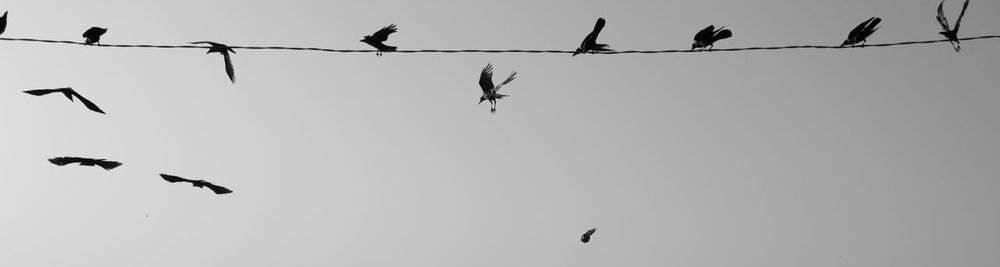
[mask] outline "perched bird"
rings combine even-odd
[[[398,31],[394,23],[379,30],[371,35],[364,36],[360,41],[370,45],[378,50],[376,53],[377,56],[381,56],[383,52],[388,52],[397,51],[397,47],[385,45],[383,42],[387,41],[389,35]]]
[[[590,240],[592,235],[596,232],[596,228],[594,228],[587,231],[582,235],[581,240],[584,243],[588,243]]]
[[[206,181],[202,180],[191,180],[175,176],[164,174],[159,174],[163,179],[171,183],[184,182],[192,183],[194,187],[202,188],[207,187],[211,190],[216,194],[226,194],[234,192],[222,186],[215,185]]]
[[[716,41],[732,37],[732,32],[727,29],[722,29],[726,26],[721,27],[717,30],[715,30],[714,25],[710,25],[697,33],[694,38],[694,42],[691,50],[695,50],[697,48],[702,48],[703,50],[707,47],[710,52],[713,47]]]
[[[202,41],[200,42],[191,42],[191,44],[207,44],[211,45],[207,53],[214,53],[212,52],[220,53],[224,57],[225,69],[227,74],[231,81],[231,82],[235,83],[235,75],[233,66],[229,52],[236,53],[233,49],[226,45],[214,42],[206,41]]]
[[[958,18],[955,23],[954,28],[950,28],[946,17],[944,16],[943,7],[944,0],[942,0],[938,8],[937,13],[937,19],[945,31],[939,32],[939,33],[947,38],[953,46],[954,50],[958,53],[961,49],[959,39],[957,35],[960,27],[961,21],[969,4],[969,0],[965,1],[960,14]]]
[[[601,44],[596,42],[599,35],[606,23],[605,19],[599,18],[596,23],[594,28],[592,32],[585,37],[579,48],[577,48],[573,54],[573,56],[578,54],[590,52],[591,53],[595,53],[599,51],[614,51],[606,44]]]
[[[516,71],[512,72],[508,78],[498,85],[494,85],[493,80],[492,64],[488,64],[482,71],[480,77],[479,84],[483,92],[482,96],[480,98],[479,104],[488,99],[491,104],[491,113],[495,113],[496,109],[496,100],[501,99],[509,95],[498,94],[498,89],[512,81],[516,75]]]
[[[26,93],[37,96],[41,96],[56,92],[61,93],[66,97],[72,101],[74,101],[74,97],[77,98],[90,110],[98,113],[105,114],[97,105],[82,96],[73,89],[69,87],[65,88],[51,89],[42,89],[23,91]]]
[[[5,11],[3,15],[4,16],[0,16],[0,34],[1,34],[5,31],[7,24],[7,11]]]
[[[877,17],[872,17],[855,27],[849,34],[846,40],[842,43],[841,47],[848,45],[854,46],[860,42],[862,47],[863,47],[867,40],[865,40],[879,28],[875,27],[881,22],[881,19]]]
[[[90,45],[97,43],[98,46],[100,46],[100,39],[102,35],[106,33],[108,29],[106,28],[92,27],[84,32],[82,36],[85,38],[85,44]]]
[[[111,170],[122,165],[122,163],[117,162],[113,161],[109,161],[104,159],[97,159],[74,157],[57,157],[47,160],[50,162],[58,166],[64,166],[68,164],[75,163],[79,163],[80,166],[99,166],[106,170]]]

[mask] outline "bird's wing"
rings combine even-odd
[[[397,29],[395,24],[391,24],[391,25],[385,27],[374,33],[372,36],[376,41],[381,42],[387,41],[390,34],[397,32]]]
[[[101,167],[106,170],[111,170],[118,167],[122,165],[122,163],[118,162],[101,159],[102,160],[97,160],[95,164]]]
[[[492,80],[493,73],[492,72],[492,65],[488,64],[481,72],[480,81],[479,79],[479,84],[484,93],[489,93],[494,88],[494,84]]]
[[[713,36],[714,30],[714,25],[711,25],[701,30],[695,35],[694,40],[697,41],[705,40]]]
[[[71,158],[65,157],[55,157],[57,158],[52,158],[48,160],[51,163],[58,166],[64,166],[68,164],[72,163],[75,161]]]
[[[208,44],[214,46],[221,45],[218,43],[207,41],[199,41],[197,42],[190,42],[190,44]]]
[[[23,92],[26,93],[37,96],[41,96],[49,94],[63,89],[38,89],[36,90],[28,90]]]
[[[858,25],[853,29],[851,31],[849,34],[848,39],[856,39],[856,38],[873,19],[874,21],[874,16]]]
[[[725,30],[720,30],[714,37],[714,39],[719,40],[720,40],[732,37],[733,36],[732,31],[728,29],[723,29]]]
[[[597,38],[600,33],[604,27],[606,23],[605,19],[601,18],[599,18],[595,24],[595,26],[593,32],[592,32],[594,40],[596,41]]]
[[[497,90],[497,91],[503,86],[514,80],[515,77],[517,73],[515,72],[517,71],[513,71],[509,76],[509,77],[502,82],[502,83],[497,86],[496,86],[495,90]]]
[[[105,114],[97,105],[85,98],[74,90],[70,89],[69,88],[70,93],[75,97],[77,98],[90,110],[98,113]]]
[[[943,27],[944,31],[949,31],[951,30],[948,23],[947,19],[944,14],[943,8],[944,0],[942,0],[942,1],[939,5],[937,12],[937,17],[936,17],[941,26]]]
[[[234,68],[232,63],[231,58],[228,52],[223,52],[222,54],[224,58],[225,68],[227,74],[231,81],[231,82],[235,83],[235,77]]]
[[[224,187],[212,184],[213,183],[206,183],[206,186],[215,193],[218,194],[225,194],[232,193],[233,191]]]
[[[184,182],[188,182],[190,183],[194,181],[183,178],[171,175],[164,174],[160,174],[161,178],[171,183]]]
[[[7,23],[7,11],[5,11],[3,15],[4,16],[0,16],[0,34],[2,34],[5,30]]]
[[[955,25],[953,31],[957,31],[956,32],[959,30],[962,19],[964,16],[967,8],[969,4],[969,0],[966,0],[963,5],[963,7],[960,14],[955,23]]]
[[[589,236],[595,233],[596,232],[596,228],[593,228],[589,230],[586,232],[587,237],[588,236]]]
[[[876,17],[866,26],[862,32],[863,33],[865,34],[864,38],[873,33],[877,30],[876,26],[882,21],[882,19]]]

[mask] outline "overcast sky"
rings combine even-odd
[[[497,54],[340,54],[300,51],[237,50],[233,57],[237,79],[235,86],[225,75],[221,56],[194,49],[105,48],[18,42],[0,43],[0,266],[681,266],[995,266],[1000,264],[1000,101],[998,40],[967,41],[959,54],[946,43],[886,48],[831,50],[797,50],[641,55]],[[208,40],[227,44],[370,49],[360,38],[394,22],[400,30],[386,42],[404,49],[575,49],[599,16],[608,20],[600,41],[620,50],[689,48],[694,34],[708,24],[724,25],[736,35],[717,44],[716,48],[768,45],[839,45],[853,26],[875,15],[885,19],[869,43],[939,39],[935,0],[893,0],[477,1],[234,1],[67,1],[13,0],[0,3],[0,11],[9,10],[9,25],[1,37],[76,40],[91,25],[111,28],[101,41],[110,44],[178,44]],[[1000,34],[1000,1],[973,1],[962,25],[962,36]],[[479,101],[478,72],[492,62],[498,80],[515,69],[519,76],[501,91],[512,96],[499,101],[496,115]],[[108,115],[100,115],[56,95],[33,97],[20,91],[70,86],[102,107]],[[45,160],[60,155],[120,160],[124,165],[110,172],[94,167],[54,166]],[[159,173],[212,181],[236,191],[228,196],[161,180]],[[954,21],[962,2],[948,0],[945,13]],[[580,233],[599,228],[589,244],[579,242]]]

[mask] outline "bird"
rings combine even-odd
[[[98,113],[105,114],[97,105],[85,98],[70,87],[65,88],[51,89],[40,89],[24,91],[25,93],[37,96],[41,96],[56,92],[61,93],[66,97],[72,101],[74,101],[74,97],[79,99],[81,103],[82,103],[90,110]]]
[[[574,56],[578,54],[590,52],[591,53],[595,53],[599,51],[614,51],[608,47],[610,45],[604,44],[596,43],[598,36],[606,23],[605,19],[599,17],[592,32],[585,37],[579,48],[576,49],[572,56]]]
[[[107,32],[108,28],[91,27],[91,28],[85,31],[82,36],[85,38],[85,45],[92,45],[96,43],[100,47],[100,40],[101,36]]]
[[[498,85],[494,85],[493,80],[493,68],[490,62],[481,72],[479,84],[483,92],[482,96],[480,97],[479,104],[488,99],[491,104],[491,113],[496,113],[496,100],[501,99],[508,96],[508,95],[499,94],[498,92],[502,86],[506,85],[514,79],[517,73],[515,71],[510,74],[508,78]]]
[[[171,175],[165,174],[159,174],[163,179],[171,183],[186,182],[191,183],[195,187],[202,188],[207,187],[211,190],[216,194],[226,194],[234,192],[224,187],[216,185],[206,181],[202,180],[191,180]]]
[[[947,38],[952,45],[955,51],[959,52],[961,48],[959,39],[957,35],[959,30],[962,19],[969,4],[969,0],[965,1],[960,14],[958,18],[955,23],[954,28],[950,28],[947,19],[944,15],[943,8],[944,0],[939,4],[937,12],[937,19],[945,31],[939,32],[939,33]]]
[[[101,167],[106,170],[111,170],[122,165],[122,163],[113,161],[109,161],[105,159],[96,159],[76,157],[58,157],[47,160],[55,165],[60,166],[64,166],[68,164],[75,163],[79,163],[80,166],[97,166]]]
[[[877,17],[872,17],[855,27],[849,34],[847,38],[841,45],[841,47],[848,45],[854,46],[860,42],[863,48],[867,40],[866,39],[878,29],[876,26],[880,23],[882,19]]]
[[[364,36],[360,41],[365,43],[377,49],[376,56],[382,56],[383,52],[388,52],[397,51],[397,47],[385,45],[383,42],[387,41],[389,35],[398,31],[395,24],[390,25],[382,28],[371,35]]]
[[[714,25],[710,25],[697,33],[694,38],[694,42],[691,50],[695,50],[697,48],[702,48],[703,50],[707,47],[710,52],[713,47],[716,41],[732,37],[732,32],[727,29],[722,29],[726,26],[720,27],[717,31],[714,27]]]
[[[232,48],[224,44],[214,42],[206,41],[201,41],[199,42],[191,42],[191,44],[207,44],[211,45],[211,47],[206,54],[215,52],[222,54],[224,59],[225,67],[226,72],[232,83],[235,83],[235,76],[234,69],[229,52],[236,53]]]
[[[584,243],[588,243],[590,240],[592,235],[596,232],[596,228],[592,228],[584,233],[581,238],[581,241]]]
[[[4,16],[0,16],[0,34],[1,34],[5,31],[7,24],[7,11],[5,11],[3,15]]]

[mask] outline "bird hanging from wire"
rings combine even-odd
[[[947,38],[953,46],[954,50],[958,52],[961,50],[960,43],[958,36],[958,33],[962,19],[964,16],[969,4],[969,0],[965,1],[960,14],[953,28],[950,28],[947,19],[944,15],[943,7],[944,0],[939,4],[937,12],[937,19],[945,31],[939,32],[939,33]]]
[[[389,46],[383,43],[383,42],[387,41],[390,34],[397,32],[397,28],[395,24],[392,24],[377,31],[371,35],[364,36],[360,41],[365,43],[377,49],[376,55],[381,57],[384,52],[390,52],[397,51],[397,47],[393,46]]]
[[[506,85],[514,79],[516,75],[516,71],[512,72],[507,79],[498,85],[494,85],[493,80],[493,68],[491,64],[488,64],[481,72],[479,84],[483,92],[482,96],[480,98],[479,104],[487,100],[491,103],[491,113],[496,113],[496,100],[509,96],[498,93],[502,86]]]
[[[67,98],[72,101],[77,98],[90,110],[98,113],[105,114],[97,105],[82,96],[73,89],[69,87],[65,88],[51,89],[40,89],[24,91],[25,93],[37,96],[41,96],[46,95],[52,93],[61,93]]]
[[[107,32],[107,28],[92,27],[85,31],[82,36],[85,38],[85,45],[92,45],[96,43],[100,47],[100,40],[101,36]]]
[[[228,76],[232,83],[235,83],[235,77],[234,68],[232,62],[231,57],[229,53],[236,53],[232,48],[224,44],[214,42],[206,41],[201,41],[199,42],[191,42],[191,44],[207,44],[211,45],[211,46],[206,54],[211,53],[219,53],[223,56],[225,67],[226,72]]]
[[[5,11],[3,15],[4,16],[0,16],[0,34],[1,36],[4,32],[6,28],[7,24],[7,11]]]
[[[694,42],[691,49],[692,50],[699,48],[703,50],[707,47],[710,52],[713,47],[716,41],[732,37],[732,32],[727,29],[722,29],[726,26],[720,27],[717,31],[714,27],[714,25],[710,25],[697,33],[694,38]]]
[[[234,192],[224,187],[216,185],[206,181],[202,180],[191,180],[171,175],[165,174],[160,174],[161,178],[171,183],[184,182],[191,183],[193,187],[203,188],[206,187],[213,191],[216,194],[226,194]]]
[[[606,23],[605,19],[599,18],[596,23],[594,28],[591,33],[588,34],[582,42],[579,48],[576,49],[572,56],[579,54],[588,52],[592,53],[608,51],[614,51],[608,47],[610,45],[597,43],[598,36],[604,27]]]
[[[880,28],[875,27],[882,21],[881,18],[876,17],[872,17],[855,27],[849,34],[847,38],[841,45],[841,47],[848,45],[850,45],[853,47],[859,43],[864,47],[868,37]]]
[[[584,233],[581,238],[581,242],[586,243],[588,243],[590,240],[592,235],[596,232],[596,228],[592,228]]]
[[[81,166],[98,166],[104,169],[109,171],[113,169],[122,165],[122,163],[113,161],[109,161],[105,159],[96,159],[76,157],[58,157],[47,160],[51,163],[58,166],[64,166],[68,164],[77,163]]]

